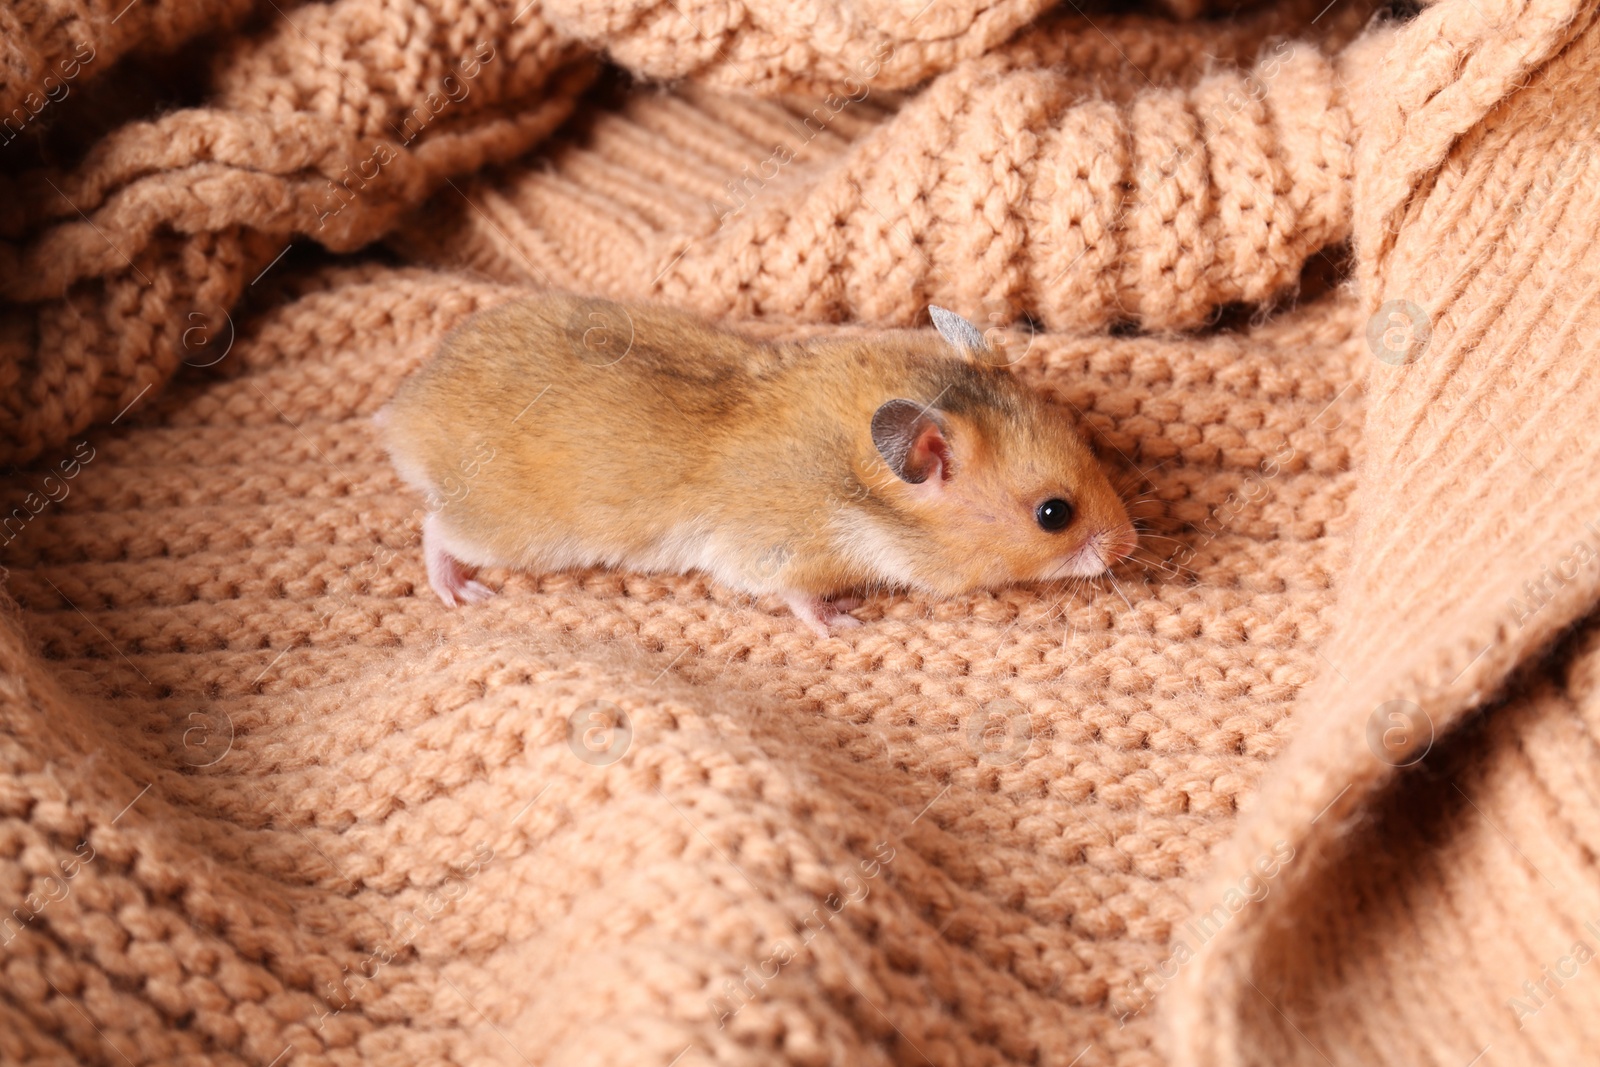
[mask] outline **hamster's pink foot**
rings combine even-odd
[[[493,590],[469,577],[471,571],[444,548],[435,523],[435,516],[430,515],[423,522],[423,544],[426,567],[430,585],[446,606],[453,607],[459,604],[480,602],[494,596]]]
[[[862,625],[860,620],[846,613],[861,603],[860,599],[845,599],[833,600],[801,594],[793,594],[786,597],[786,602],[794,614],[819,636],[825,638],[830,636],[830,627],[845,629]]]

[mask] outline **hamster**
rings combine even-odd
[[[1122,502],[1068,418],[998,365],[979,330],[953,312],[929,308],[936,330],[784,343],[754,342],[675,310],[546,293],[482,311],[446,338],[432,361],[405,382],[377,419],[397,473],[428,500],[422,543],[430,586],[448,606],[493,595],[470,575],[476,567],[501,566],[537,571],[606,566],[649,572],[703,572],[737,591],[781,597],[816,634],[856,624],[854,594],[893,587],[949,596],[1021,582],[1100,574],[1134,550],[1137,536]]]

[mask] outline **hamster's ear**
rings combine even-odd
[[[949,310],[930,305],[929,311],[933,324],[944,339],[959,352],[970,358],[990,353],[990,348],[981,332],[969,321]]]
[[[893,399],[882,404],[874,414],[871,425],[873,443],[888,467],[900,480],[913,484],[942,481],[951,475],[950,448],[938,411],[908,399]]]

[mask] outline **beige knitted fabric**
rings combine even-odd
[[[1181,977],[1172,1028],[1181,1064],[1282,1063],[1573,1063],[1592,1059],[1597,995],[1579,961],[1600,947],[1600,885],[1595,872],[1597,692],[1593,607],[1600,584],[1600,499],[1593,488],[1600,395],[1591,369],[1600,340],[1600,160],[1594,152],[1600,35],[1593,10],[1534,3],[1450,15],[1440,4],[1405,31],[1427,47],[1428,63],[1403,62],[1397,48],[1378,75],[1391,87],[1364,125],[1356,159],[1378,158],[1357,214],[1365,308],[1390,336],[1373,371],[1356,541],[1323,677],[1298,707],[1303,729],[1198,899],[1206,909],[1269,842],[1288,841],[1299,857],[1269,898],[1240,916]],[[1480,117],[1471,111],[1488,91],[1468,79],[1523,87]],[[1409,196],[1396,185],[1396,174],[1413,175]]]
[[[713,314],[910,324],[929,302],[979,310],[995,323],[1009,323],[1026,310],[1053,327],[1094,328],[1125,321],[1160,329],[1198,326],[1222,303],[1265,301],[1294,283],[1307,256],[1346,237],[1349,228],[1350,122],[1334,63],[1310,43],[1277,36],[1294,27],[1289,13],[1270,12],[1241,23],[1155,38],[1145,23],[1060,17],[992,53],[960,64],[886,115],[877,97],[883,64],[868,59],[855,70],[854,91],[734,113],[701,90],[686,99],[737,126],[713,138],[674,101],[638,99],[623,111],[643,128],[630,138],[600,136],[565,155],[572,167],[519,173],[462,187],[476,204],[505,205],[519,225],[456,201],[432,261],[472,267],[504,278],[651,296]],[[1247,66],[1208,74],[1194,62],[1196,52],[1243,60]],[[1327,28],[1347,34],[1353,10]]]
[[[126,12],[51,5],[10,10],[0,100],[20,100],[88,34],[97,52],[76,77],[116,88],[121,56],[167,53],[206,32],[216,43],[194,105],[121,126],[73,156],[76,89],[26,121],[0,199],[0,441],[17,463],[0,518],[7,593],[0,662],[0,1061],[47,1064],[1022,1064],[1467,1063],[1579,1062],[1593,1022],[1586,970],[1556,986],[1595,902],[1592,642],[1585,630],[1538,658],[1594,601],[1597,567],[1572,569],[1591,501],[1598,165],[1584,152],[1598,31],[1575,5],[1444,0],[1400,27],[1356,6],[1291,3],[1215,23],[1066,10],[1022,28],[1041,5],[515,5],[366,0],[208,12],[145,0]],[[864,628],[819,641],[774,603],[753,603],[697,576],[491,574],[496,599],[452,612],[429,596],[417,543],[420,507],[383,458],[368,418],[456,323],[532,284],[681,303],[764,337],[915,323],[923,304],[944,301],[995,327],[1023,377],[1075,407],[1150,530],[1139,564],[1090,589],[1026,587],[949,602],[886,595],[866,604]],[[1390,739],[1375,708],[1408,699],[1436,735],[1426,761]],[[595,75],[595,51],[645,77],[694,77],[671,88]],[[1395,344],[1391,318],[1418,307],[1432,335]],[[1532,1016],[1508,1007],[1524,980],[1545,985]]]

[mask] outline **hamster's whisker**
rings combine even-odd
[[[1038,623],[1038,629],[1044,629],[1058,618],[1065,622],[1070,613],[1067,603],[1074,594],[1074,577],[1065,576],[1058,580],[1061,595],[1051,602],[1050,608],[1046,609],[1045,613]],[[1067,627],[1073,624],[1067,623]]]
[[[1062,619],[1066,624],[1063,633],[1061,646],[1063,649],[1067,648],[1071,640],[1076,635],[1076,627],[1070,620],[1069,614],[1064,608],[1062,612]],[[1075,578],[1075,587],[1082,584],[1084,580],[1081,578]]]
[[[1062,619],[1067,617],[1067,611],[1063,605],[1073,596],[1072,581],[1076,580],[1067,575],[1068,581],[1063,581],[1059,578],[1048,580],[1048,584],[1055,585],[1062,593],[1048,606],[1036,624],[1030,624],[1022,627],[1024,633],[1033,633],[1050,624],[1059,607]],[[1016,626],[1015,622],[1002,632],[1002,636]]]
[[[1071,580],[1059,583],[1060,594],[1046,609],[1038,624],[1042,627],[1048,625],[1059,609],[1061,617],[1065,618],[1067,613],[1066,604],[1074,595]]]

